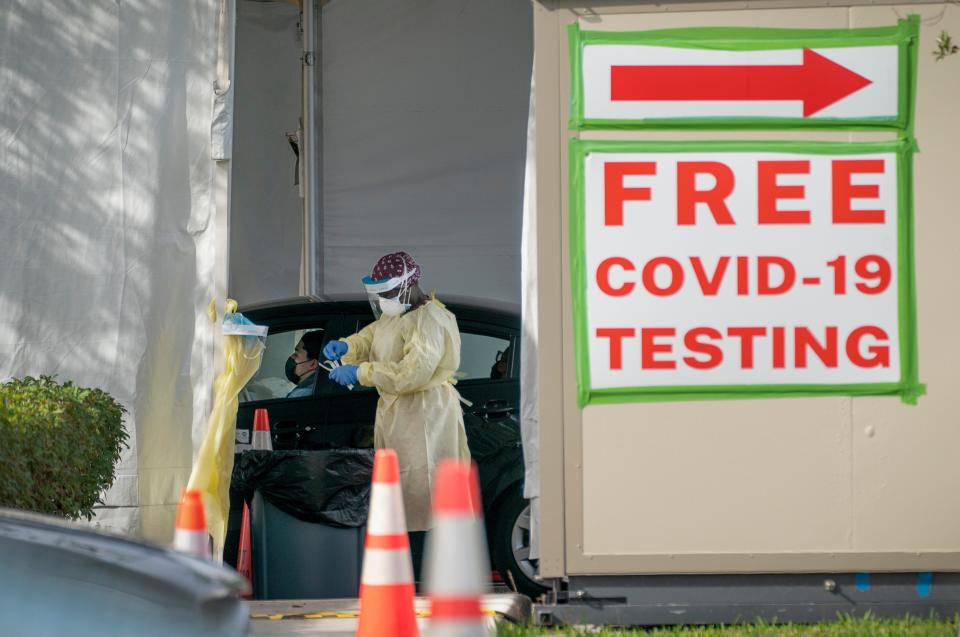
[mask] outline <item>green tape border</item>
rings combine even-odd
[[[842,29],[803,29],[712,27],[623,32],[581,31],[577,22],[568,26],[568,38],[571,87],[569,129],[576,130],[687,129],[729,129],[752,130],[787,129],[832,130],[895,130],[910,135],[913,129],[919,23],[919,15],[910,15],[893,26],[885,27]],[[842,48],[860,46],[897,45],[899,50],[898,111],[897,117],[859,118],[722,117],[619,119],[587,119],[584,114],[582,57],[584,45],[638,44],[670,47],[741,51],[804,48]]]
[[[912,161],[915,145],[912,139],[872,142],[756,141],[628,141],[584,140],[573,138],[569,141],[569,258],[571,277],[578,406],[582,408],[591,404],[812,396],[849,396],[882,395],[899,396],[904,403],[914,405],[927,388],[920,383],[916,331],[916,303],[914,279]],[[897,156],[898,208],[897,217],[898,264],[897,268],[900,363],[901,378],[897,383],[841,384],[696,385],[594,389],[591,384],[588,339],[587,275],[585,257],[585,194],[584,184],[585,160],[590,153],[623,153],[628,152],[774,152],[810,155],[839,155],[893,153]]]

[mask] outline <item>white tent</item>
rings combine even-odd
[[[52,4],[13,0],[4,4],[0,34],[0,276],[0,379],[44,374],[107,390],[129,410],[130,446],[123,455],[115,482],[96,518],[99,524],[161,540],[170,535],[176,499],[190,472],[194,430],[206,421],[214,372],[214,331],[205,310],[224,278],[223,229],[215,196],[219,169],[211,159],[211,110],[217,58],[218,1],[210,0],[171,3],[166,0],[90,0]]]

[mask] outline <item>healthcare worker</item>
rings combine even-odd
[[[470,459],[459,397],[454,385],[460,359],[460,336],[455,316],[434,297],[427,297],[418,286],[422,270],[408,253],[398,252],[381,257],[373,267],[372,274],[362,280],[377,319],[354,335],[327,343],[322,352],[329,360],[340,360],[342,365],[330,372],[330,378],[342,385],[359,384],[376,388],[379,394],[374,431],[375,448],[394,448],[398,456],[408,532],[425,531],[431,527],[431,496],[436,465],[444,458]]]

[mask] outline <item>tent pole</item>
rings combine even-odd
[[[303,0],[302,8],[303,50],[302,110],[303,132],[301,153],[302,181],[304,192],[303,259],[301,281],[301,294],[320,297],[323,292],[322,265],[322,220],[320,182],[321,159],[321,126],[319,78],[320,59],[319,34],[320,23],[316,0]]]

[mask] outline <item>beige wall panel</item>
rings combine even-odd
[[[784,552],[849,548],[850,535],[850,437],[844,409],[849,399],[823,398],[810,400],[698,402],[587,407],[583,416],[584,516],[584,552],[590,554],[673,553],[692,552]]]
[[[538,396],[542,397],[539,406],[540,475],[541,495],[540,574],[544,577],[560,577],[566,574],[565,549],[565,492],[564,485],[565,453],[564,414],[572,408],[560,401],[546,398],[562,396],[564,380],[563,348],[558,345],[565,341],[562,322],[559,314],[563,292],[561,278],[562,234],[559,211],[564,197],[560,184],[560,160],[565,137],[561,131],[564,108],[561,74],[564,46],[558,12],[550,11],[539,3],[534,3],[534,45],[540,52],[534,59],[534,81],[536,88],[535,118],[538,222],[537,227],[539,287],[538,304],[538,336],[541,342],[555,345],[540,347],[538,351]]]
[[[544,491],[561,491],[564,509],[545,507],[545,519],[565,518],[564,556],[547,549],[545,557],[566,561],[565,574],[603,573],[941,569],[960,569],[960,463],[953,460],[960,447],[960,385],[953,361],[960,360],[960,340],[949,337],[960,311],[956,273],[960,273],[960,215],[955,214],[959,193],[955,154],[960,147],[960,56],[933,64],[934,37],[945,27],[960,38],[960,7],[949,6],[938,24],[923,23],[920,55],[917,136],[921,151],[916,160],[916,236],[921,380],[930,386],[919,407],[907,407],[894,398],[830,398],[609,405],[580,410],[570,406],[575,391],[572,370],[563,369],[564,484],[544,484]],[[597,7],[592,11],[557,9],[559,30],[579,17],[583,30],[636,30],[719,25],[830,28],[888,25],[912,12],[935,18],[946,5],[623,13],[625,7]],[[740,138],[878,139],[885,135],[832,133],[754,133],[584,132],[583,138]],[[540,189],[559,188],[563,194],[563,220],[541,211],[541,241],[556,223],[563,235],[560,246],[541,244],[541,256],[562,252],[566,264],[566,139],[571,135],[563,125],[553,129],[562,142],[560,167],[539,171]],[[563,269],[563,367],[572,361],[569,277]],[[566,121],[567,79],[564,45],[557,86],[538,84],[538,99],[560,94],[562,121]],[[558,361],[547,340],[542,338],[541,368]],[[541,299],[541,317],[560,307],[558,299]],[[537,45],[537,56],[553,54]]]
[[[865,27],[887,24],[912,12],[922,15],[921,40],[919,48],[917,109],[915,134],[920,150],[914,158],[915,236],[920,380],[928,385],[928,392],[915,408],[881,398],[858,398],[853,401],[854,426],[852,463],[856,495],[854,499],[854,540],[864,550],[960,549],[960,464],[957,453],[960,448],[960,376],[956,367],[960,357],[960,340],[954,336],[960,313],[960,216],[957,209],[960,196],[957,155],[960,143],[960,54],[937,62],[931,53],[936,48],[935,39],[942,29],[960,37],[960,7],[939,5],[855,8],[851,13],[851,27]]]

